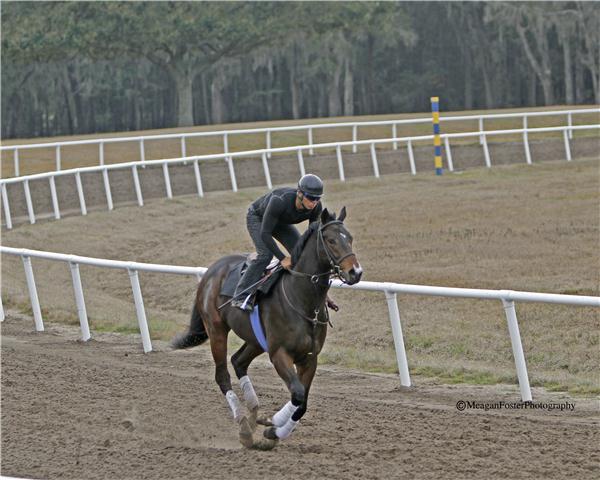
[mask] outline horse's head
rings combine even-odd
[[[361,278],[363,270],[352,248],[353,237],[343,223],[346,216],[346,208],[343,207],[338,217],[324,209],[321,215],[321,222],[318,233],[320,246],[319,250],[319,254],[326,257],[326,259],[334,270],[344,282],[351,285],[359,282]]]

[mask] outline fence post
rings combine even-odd
[[[531,165],[532,163],[530,150],[528,140],[528,131],[527,133],[528,127],[527,117],[526,114],[523,118],[523,128],[524,130],[523,135],[523,139],[527,164]]]
[[[397,362],[401,381],[401,385],[408,387],[411,386],[411,383],[403,337],[398,306],[396,293],[385,290],[385,295],[388,307],[390,320],[396,353]]]
[[[309,155],[314,155],[314,151],[312,147],[313,145],[313,134],[312,129],[310,126],[308,129],[308,143],[310,148],[309,149]]]
[[[227,156],[226,161],[228,165],[232,187],[232,192],[237,192],[238,190],[237,184],[234,167],[233,165],[233,161],[232,157],[228,157]]]
[[[229,134],[225,133],[223,135],[223,146],[224,152],[225,154],[229,153],[228,140],[228,135]]]
[[[482,132],[483,132],[484,126],[483,121],[483,117],[480,116],[478,121],[479,127],[479,131]],[[482,135],[480,135],[479,139],[480,145],[483,145],[484,139],[485,137]]]
[[[570,127],[569,130],[569,138],[572,139],[573,137],[572,123],[572,112],[569,112],[568,115],[568,126]]]
[[[60,145],[58,146],[56,146],[56,170],[61,170],[61,154]]]
[[[182,157],[187,157],[186,144],[186,138],[183,134],[181,137],[181,151]]]
[[[76,173],[76,182],[77,188],[80,204],[82,215],[87,215],[87,210],[84,195],[81,178],[80,172],[78,170]]]
[[[1,297],[0,298],[0,322],[3,322],[5,319],[5,314]]]
[[[2,184],[0,188],[1,192],[2,199],[4,211],[5,220],[7,229],[12,229],[12,222],[9,202],[6,188],[6,184]]]
[[[300,175],[301,177],[305,175],[305,168],[302,150],[300,149],[297,150],[298,164],[299,162]]]
[[[514,358],[516,366],[522,400],[525,401],[532,401],[532,397],[521,339],[517,320],[514,302],[510,300],[502,299],[509,330]]]
[[[60,213],[57,194],[55,182],[55,176],[50,176],[49,179],[50,188],[53,207],[55,219],[60,219]]]
[[[172,200],[172,192],[168,167],[167,162],[163,163],[163,172],[166,190],[167,197]]]
[[[69,262],[72,278],[77,310],[81,328],[82,338],[83,341],[88,341],[91,337],[90,333],[87,313],[85,303],[79,269],[79,265],[74,262]]]
[[[271,130],[267,130],[266,135],[266,146],[267,150],[270,150],[271,148]],[[268,152],[267,155],[268,158],[271,158],[271,152]]]
[[[132,166],[132,170],[136,195],[138,203],[139,206],[143,206],[143,199],[141,189],[138,172],[137,170],[137,166],[133,165],[135,166]]]
[[[352,130],[352,138],[353,142],[355,142],[357,141],[357,125],[353,125]],[[355,153],[357,152],[357,147],[356,143],[354,143],[352,147],[352,152]]]
[[[392,132],[393,138],[397,138],[397,125],[398,124],[394,123],[392,125]],[[399,142],[395,141],[393,143],[393,150],[397,150],[398,148],[398,143]]]
[[[416,175],[416,169],[414,155],[412,144],[411,140],[408,140],[407,145],[408,152],[409,156],[409,160],[411,172],[412,175]]]
[[[19,155],[18,150],[19,149],[15,148],[14,153],[14,176],[18,177],[20,174]]]
[[[128,269],[130,279],[133,293],[137,317],[141,335],[143,344],[144,353],[152,352],[152,346],[147,322],[139,280],[138,271],[133,269]]]
[[[99,162],[100,166],[103,166],[105,164],[104,155],[104,142],[100,141],[102,142],[99,142]]]
[[[105,191],[107,202],[108,209],[109,211],[113,210],[113,204],[112,197],[109,180],[108,171],[105,167],[102,172]]]
[[[194,159],[194,171],[196,182],[197,189],[199,197],[204,197],[199,167],[199,163],[198,159]]]
[[[144,141],[142,137],[139,141],[140,154],[140,158],[141,162],[145,162],[145,154]],[[143,165],[143,168],[145,168],[145,165]]]
[[[343,162],[341,150],[341,146],[337,144],[336,150],[338,165],[339,172],[339,176],[341,181],[345,181]]]
[[[570,147],[568,131],[564,129],[563,133],[566,156],[566,161],[570,161],[572,160]]]
[[[23,183],[25,195],[27,208],[29,219],[31,224],[35,224],[35,217],[33,207],[30,190],[29,185],[29,181],[25,179]]]
[[[450,139],[446,136],[444,139],[446,155],[448,167],[449,171],[452,172],[454,171],[453,162],[450,145],[449,140]]]
[[[262,163],[266,181],[268,189],[270,190],[272,189],[272,185],[267,158],[268,153],[264,152],[262,154]]]
[[[371,156],[373,165],[374,175],[376,178],[380,178],[380,175],[378,166],[378,162],[376,153],[375,144],[371,142],[370,148],[371,152]]]
[[[483,145],[484,151],[485,163],[487,168],[491,168],[491,162],[487,141],[487,139],[485,135],[483,135]]]
[[[34,318],[36,331],[40,332],[45,330],[44,328],[39,300],[30,257],[26,255],[22,255],[22,259],[25,271],[27,284]]]

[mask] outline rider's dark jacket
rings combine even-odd
[[[261,239],[273,254],[281,261],[285,256],[282,251],[278,248],[273,238],[273,230],[279,225],[286,224],[284,225],[296,224],[306,220],[312,222],[318,219],[322,211],[322,207],[320,202],[313,210],[298,210],[295,205],[297,190],[289,187],[275,189],[256,200],[250,207],[250,212],[262,218],[261,231]]]

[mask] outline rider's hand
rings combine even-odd
[[[280,261],[281,266],[285,269],[287,270],[291,269],[292,265],[292,262],[291,257],[288,256],[286,257]]]
[[[340,311],[339,310],[339,306],[330,298],[328,296],[326,301],[328,307],[336,312]]]

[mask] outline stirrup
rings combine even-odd
[[[240,309],[246,312],[252,312],[254,308],[254,304],[252,296],[252,294],[250,294],[244,299],[237,298],[233,300],[232,300],[231,304],[232,306]]]

